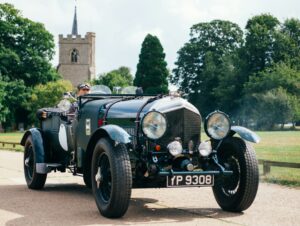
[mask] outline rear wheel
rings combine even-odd
[[[92,184],[91,173],[91,167],[89,163],[87,166],[85,166],[83,174],[83,179],[85,184],[88,188],[92,188]]]
[[[227,211],[236,212],[240,212],[250,207],[254,200],[257,192],[259,181],[258,164],[253,147],[248,143],[241,139],[236,137],[231,137],[224,140],[218,152],[218,156],[219,162],[228,170],[233,170],[233,175],[222,178],[216,180],[216,184],[213,188],[214,195],[217,201],[221,208]]]
[[[31,134],[27,139],[25,143],[24,156],[23,162],[24,164],[24,172],[25,178],[28,188],[35,189],[42,189],[44,186],[46,181],[47,175],[48,174],[40,174],[36,172],[36,154],[33,143]]]
[[[128,208],[131,194],[132,180],[131,167],[129,157],[126,146],[123,144],[119,144],[115,147],[112,141],[106,138],[102,138],[97,143],[94,150],[92,160],[92,186],[93,192],[97,206],[101,214],[106,217],[113,218],[122,217],[126,212]]]

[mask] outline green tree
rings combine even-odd
[[[14,128],[18,122],[25,121],[22,119],[26,118],[26,116],[28,112],[23,110],[25,105],[26,105],[28,96],[29,96],[30,90],[31,89],[27,88],[22,80],[7,81],[1,80],[0,83],[0,93],[1,91],[0,100],[0,119],[4,128],[13,126]]]
[[[0,122],[5,122],[8,114],[9,114],[9,108],[5,105],[6,95],[7,97],[5,90],[6,92],[6,87],[7,83],[3,81],[0,80]]]
[[[62,98],[64,93],[67,92],[72,91],[73,87],[70,81],[66,80],[57,80],[59,81],[55,81],[49,82],[45,84],[40,84],[34,87],[27,103],[26,107],[30,113],[29,118],[31,122],[36,122],[36,113],[38,109],[45,107],[55,107],[59,102]]]
[[[221,78],[220,73],[225,74],[221,71],[227,71],[231,73],[227,78],[232,77],[237,73],[234,61],[238,55],[238,51],[243,43],[243,32],[237,24],[228,21],[214,20],[208,23],[200,23],[192,26],[190,34],[190,39],[178,52],[178,57],[175,68],[171,77],[171,82],[179,86],[180,90],[190,90],[189,100],[199,108],[202,113],[206,114],[215,109],[226,105],[224,103],[220,103],[218,98],[223,95],[216,89],[220,84]],[[234,90],[226,90],[231,93],[232,98],[238,98],[238,95],[234,95]]]
[[[116,73],[120,75],[126,80],[126,86],[132,85],[133,83],[133,77],[131,73],[130,68],[123,66],[119,67],[118,69],[114,70],[113,70],[109,73]]]
[[[244,85],[246,77],[243,71],[243,61],[240,57],[239,53],[232,53],[222,58],[222,62],[217,66],[217,76],[218,82],[212,90],[211,94],[215,98],[214,107],[222,110],[230,115],[234,118],[238,117],[241,101],[240,99],[243,94],[244,89]]]
[[[139,56],[139,62],[137,66],[137,70],[134,81],[134,86],[142,87],[145,93],[151,94],[168,93],[168,83],[167,79],[169,75],[169,72],[167,68],[167,64],[165,60],[165,53],[163,52],[163,48],[158,38],[149,34],[145,38],[142,44],[141,52]]]
[[[133,83],[133,77],[131,73],[129,68],[127,67],[122,66],[115,70],[109,71],[111,72],[101,74],[98,79],[92,81],[91,83],[95,85],[104,85],[108,86],[112,91],[113,89],[113,87],[122,87],[131,86]]]
[[[271,128],[278,118],[282,118],[296,120],[298,109],[296,100],[299,96],[300,45],[300,23],[298,19],[287,19],[282,25],[276,18],[269,14],[263,14],[255,16],[248,20],[246,27],[246,41],[245,45],[241,50],[243,55],[240,59],[244,59],[243,69],[245,76],[243,94],[241,100],[243,110],[240,111],[242,118],[252,118],[258,122],[260,128]],[[276,111],[271,107],[277,105],[282,109],[280,106],[290,106],[286,109],[285,114],[279,113],[279,109]],[[271,109],[272,113],[266,113],[266,105]],[[277,102],[273,97],[278,97]]]
[[[0,38],[0,75],[7,78],[9,80],[16,80],[18,79],[23,80],[26,86],[33,86],[39,83],[45,83],[49,81],[56,80],[59,76],[52,67],[49,61],[51,60],[54,54],[54,43],[53,36],[45,28],[43,24],[32,21],[26,18],[23,18],[19,10],[16,9],[10,4],[5,3],[0,5],[0,31],[1,29]]]
[[[244,50],[245,58],[247,62],[249,74],[255,73],[263,70],[267,67],[272,65],[274,61],[275,55],[275,51],[274,46],[278,39],[278,32],[280,23],[277,18],[269,14],[260,14],[262,15],[255,16],[248,20],[246,27],[246,41]]]
[[[119,73],[113,72],[108,72],[110,73],[100,75],[99,79],[98,79],[93,82],[93,84],[98,85],[104,85],[108,86],[112,91],[114,87],[124,87],[128,85],[129,85],[126,79],[127,78],[122,77]]]
[[[54,42],[53,37],[45,28],[43,24],[35,22],[23,17],[19,10],[15,9],[12,4],[0,3],[0,75],[1,79],[0,84],[0,91],[3,92],[0,96],[0,120],[5,127],[9,127],[13,124],[21,122],[26,122],[30,109],[26,110],[27,101],[31,91],[32,87],[40,83],[44,84],[49,81],[54,81],[60,77],[52,67],[50,61],[54,54]]]
[[[274,89],[261,93],[251,95],[255,100],[256,103],[252,113],[255,117],[255,121],[257,122],[257,129],[265,129],[270,130],[275,128],[275,124],[281,124],[283,129],[284,123],[291,122],[295,117],[295,111],[297,108],[297,101],[295,97],[287,92],[284,88],[279,87],[279,88]]]
[[[290,94],[295,95],[300,97],[300,71],[299,71],[284,63],[278,63],[273,66],[266,69],[260,72],[256,75],[252,75],[249,80],[245,85],[246,91],[248,93],[257,93],[264,92],[268,90],[275,89],[281,87],[287,90]]]
[[[257,122],[260,129],[265,128],[269,129],[273,127],[275,123],[285,123],[289,120],[294,122],[300,119],[299,117],[300,107],[300,73],[299,71],[284,63],[278,63],[270,67],[266,68],[265,70],[257,73],[257,74],[250,76],[249,82],[245,83],[245,91],[248,95],[244,97],[246,103],[243,107],[247,113],[248,117],[252,117]]]
[[[281,38],[282,40],[277,46],[285,62],[289,62],[292,66],[298,70],[300,70],[300,20],[298,19],[292,18],[285,20],[285,21],[281,27]]]

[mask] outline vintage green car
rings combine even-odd
[[[254,149],[248,141],[258,143],[260,138],[254,133],[244,127],[232,126],[229,118],[225,113],[218,111],[213,112],[204,119],[204,129],[210,139],[205,141],[200,139],[202,118],[198,110],[190,103],[176,94],[164,95],[122,94],[105,94],[101,91],[79,97],[77,112],[70,112],[70,103],[64,99],[57,108],[43,108],[38,111],[37,116],[40,121],[40,127],[28,130],[24,135],[20,143],[25,147],[24,156],[24,172],[28,187],[32,189],[43,189],[47,175],[52,171],[66,172],[67,168],[74,175],[82,175],[86,185],[92,188],[95,200],[100,213],[105,217],[114,218],[122,217],[128,209],[132,188],[167,188],[192,186],[197,187],[210,186],[220,207],[226,211],[239,212],[248,208],[254,200],[257,192],[259,180],[258,165]]]

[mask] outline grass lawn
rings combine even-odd
[[[261,138],[261,142],[258,144],[254,144],[258,159],[270,160],[275,161],[285,162],[300,163],[300,131],[288,131],[280,132],[282,131],[274,132],[258,132],[258,134]],[[300,169],[295,168],[271,167],[271,172],[265,176],[261,176],[261,179],[268,182],[281,184],[286,185],[300,186]],[[260,167],[260,172],[263,173],[262,166]]]
[[[0,133],[0,141],[15,142],[20,142],[21,139],[24,133],[20,132],[17,132],[13,133]]]
[[[12,133],[0,133],[0,143],[1,141],[6,142],[16,142],[20,143],[21,140],[24,133],[20,132],[16,132]],[[23,149],[24,148],[20,145],[17,145],[15,149],[13,149],[13,146],[8,144],[5,144],[5,146],[2,146],[1,142],[0,144],[0,149],[10,150],[12,149],[18,151],[22,151]]]
[[[258,132],[258,134],[261,138],[261,142],[258,144],[254,144],[257,154],[258,158],[261,159],[276,161],[300,163],[300,131],[286,131],[282,132]]]
[[[261,142],[258,144],[253,144],[257,154],[257,158],[260,159],[276,161],[289,162],[300,163],[300,131],[274,131],[270,132],[256,132],[261,138]],[[300,186],[300,169],[287,168],[277,167],[271,167],[271,173],[266,176],[262,176],[261,179],[269,182],[289,185],[293,185]],[[15,142],[20,142],[22,137],[23,133],[15,132],[17,133],[0,133],[0,141]],[[0,149],[10,149],[13,147],[11,145],[7,145],[6,144],[4,148],[0,143]],[[22,151],[23,147],[17,145],[17,151]],[[207,139],[206,135],[202,133],[202,140]],[[260,165],[260,171],[262,174],[262,168]]]

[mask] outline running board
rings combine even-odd
[[[58,163],[36,163],[36,172],[40,174],[46,174],[52,171],[53,170],[55,170],[59,168],[64,169],[63,165]],[[26,161],[25,159],[25,166],[27,162]]]
[[[62,164],[56,163],[46,163],[47,172],[49,173],[50,172],[55,169],[62,167]]]

